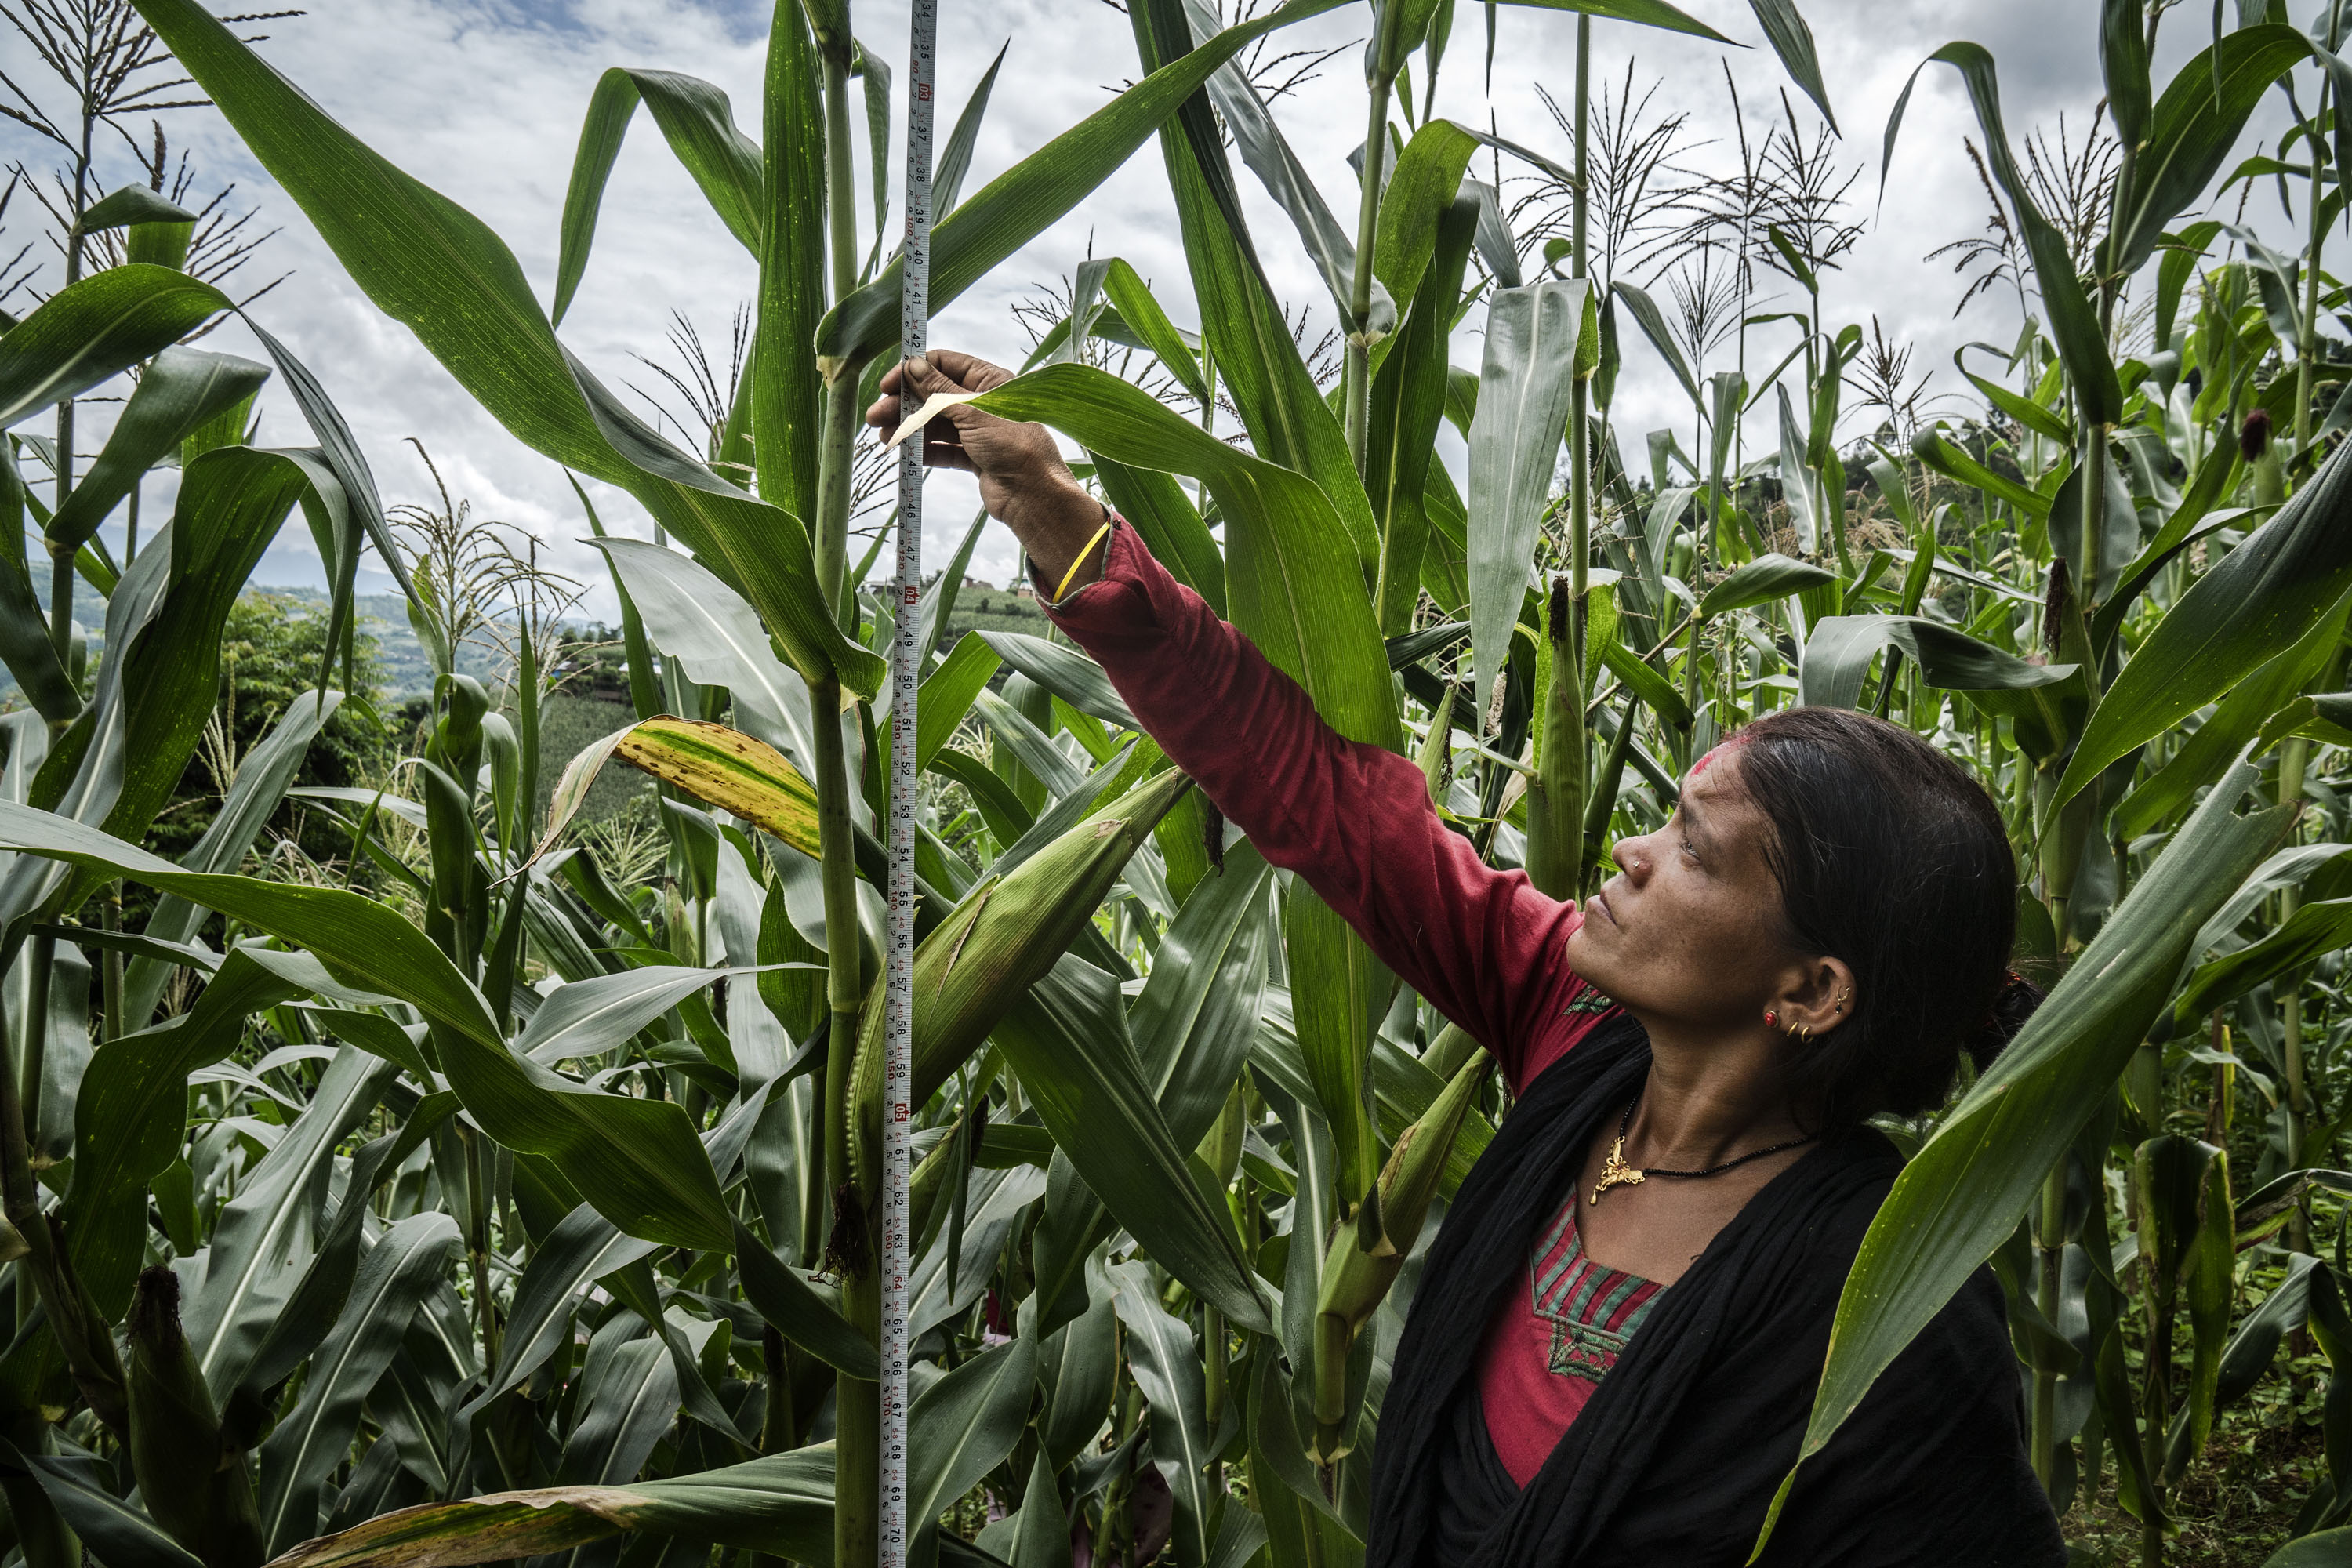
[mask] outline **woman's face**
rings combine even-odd
[[[1683,784],[1677,808],[1659,833],[1618,840],[1612,856],[1622,870],[1584,905],[1584,921],[1568,942],[1568,958],[1577,972],[1653,1028],[1705,1031],[1760,1026],[1763,1012],[1804,982],[1809,966],[1783,936],[1779,887],[1764,854],[1770,827],[1740,786],[1737,742],[1719,746],[1695,764]]]

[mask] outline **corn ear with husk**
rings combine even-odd
[[[125,1384],[130,1423],[128,1453],[147,1511],[165,1531],[211,1568],[251,1568],[264,1557],[264,1544],[250,1482],[243,1455],[224,1450],[221,1426],[205,1380],[183,1331],[179,1311],[179,1279],[169,1268],[157,1265],[141,1273],[126,1325],[130,1354]]]
[[[1317,1428],[1313,1458],[1326,1466],[1349,1452],[1352,1423],[1348,1406],[1348,1363],[1355,1340],[1390,1290],[1418,1238],[1455,1139],[1488,1063],[1482,1054],[1462,1065],[1420,1120],[1399,1135],[1379,1181],[1380,1207],[1384,1227],[1381,1245],[1374,1252],[1361,1249],[1355,1228],[1344,1226],[1337,1232],[1324,1263],[1316,1321],[1314,1408]]]
[[[911,1103],[924,1103],[1079,935],[1135,851],[1191,786],[1190,777],[1171,770],[1151,778],[1085,819],[1006,875],[980,882],[916,949]],[[885,1013],[877,982],[864,1007],[851,1090],[856,1137],[854,1176],[860,1194],[876,1192],[883,1099]]]

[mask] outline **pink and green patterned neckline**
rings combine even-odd
[[[1666,1287],[1597,1262],[1584,1251],[1577,1221],[1577,1205],[1572,1195],[1531,1252],[1529,1266],[1533,1312],[1551,1325],[1550,1372],[1597,1384],[1614,1365],[1626,1342]]]

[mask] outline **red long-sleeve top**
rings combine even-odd
[[[1271,864],[1294,872],[1353,927],[1393,973],[1493,1053],[1516,1093],[1573,1046],[1610,1009],[1568,964],[1564,944],[1581,921],[1580,908],[1538,893],[1523,871],[1496,871],[1435,813],[1421,769],[1404,755],[1342,737],[1318,718],[1308,694],[1158,563],[1129,525],[1113,530],[1099,578],[1045,607],[1055,623],[1100,665],[1149,733]],[[1525,1485],[1607,1369],[1576,1364],[1575,1329],[1558,1310],[1559,1262],[1539,1250],[1530,1260],[1530,1290],[1509,1297],[1486,1334],[1480,1372],[1488,1427],[1507,1468]],[[1625,1292],[1601,1292],[1620,1320]],[[1572,1224],[1552,1250],[1573,1246]],[[1644,1299],[1658,1288],[1632,1279]]]

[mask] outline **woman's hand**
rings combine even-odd
[[[1047,429],[1042,425],[1011,421],[959,403],[936,415],[919,432],[926,466],[957,468],[977,475],[985,509],[1013,531],[1049,585],[1059,582],[1104,522],[1104,510],[1072,476]],[[866,422],[887,437],[896,431],[910,394],[914,408],[939,393],[988,391],[1013,379],[1013,373],[955,350],[937,350],[887,371],[880,384],[881,397],[866,412]]]

